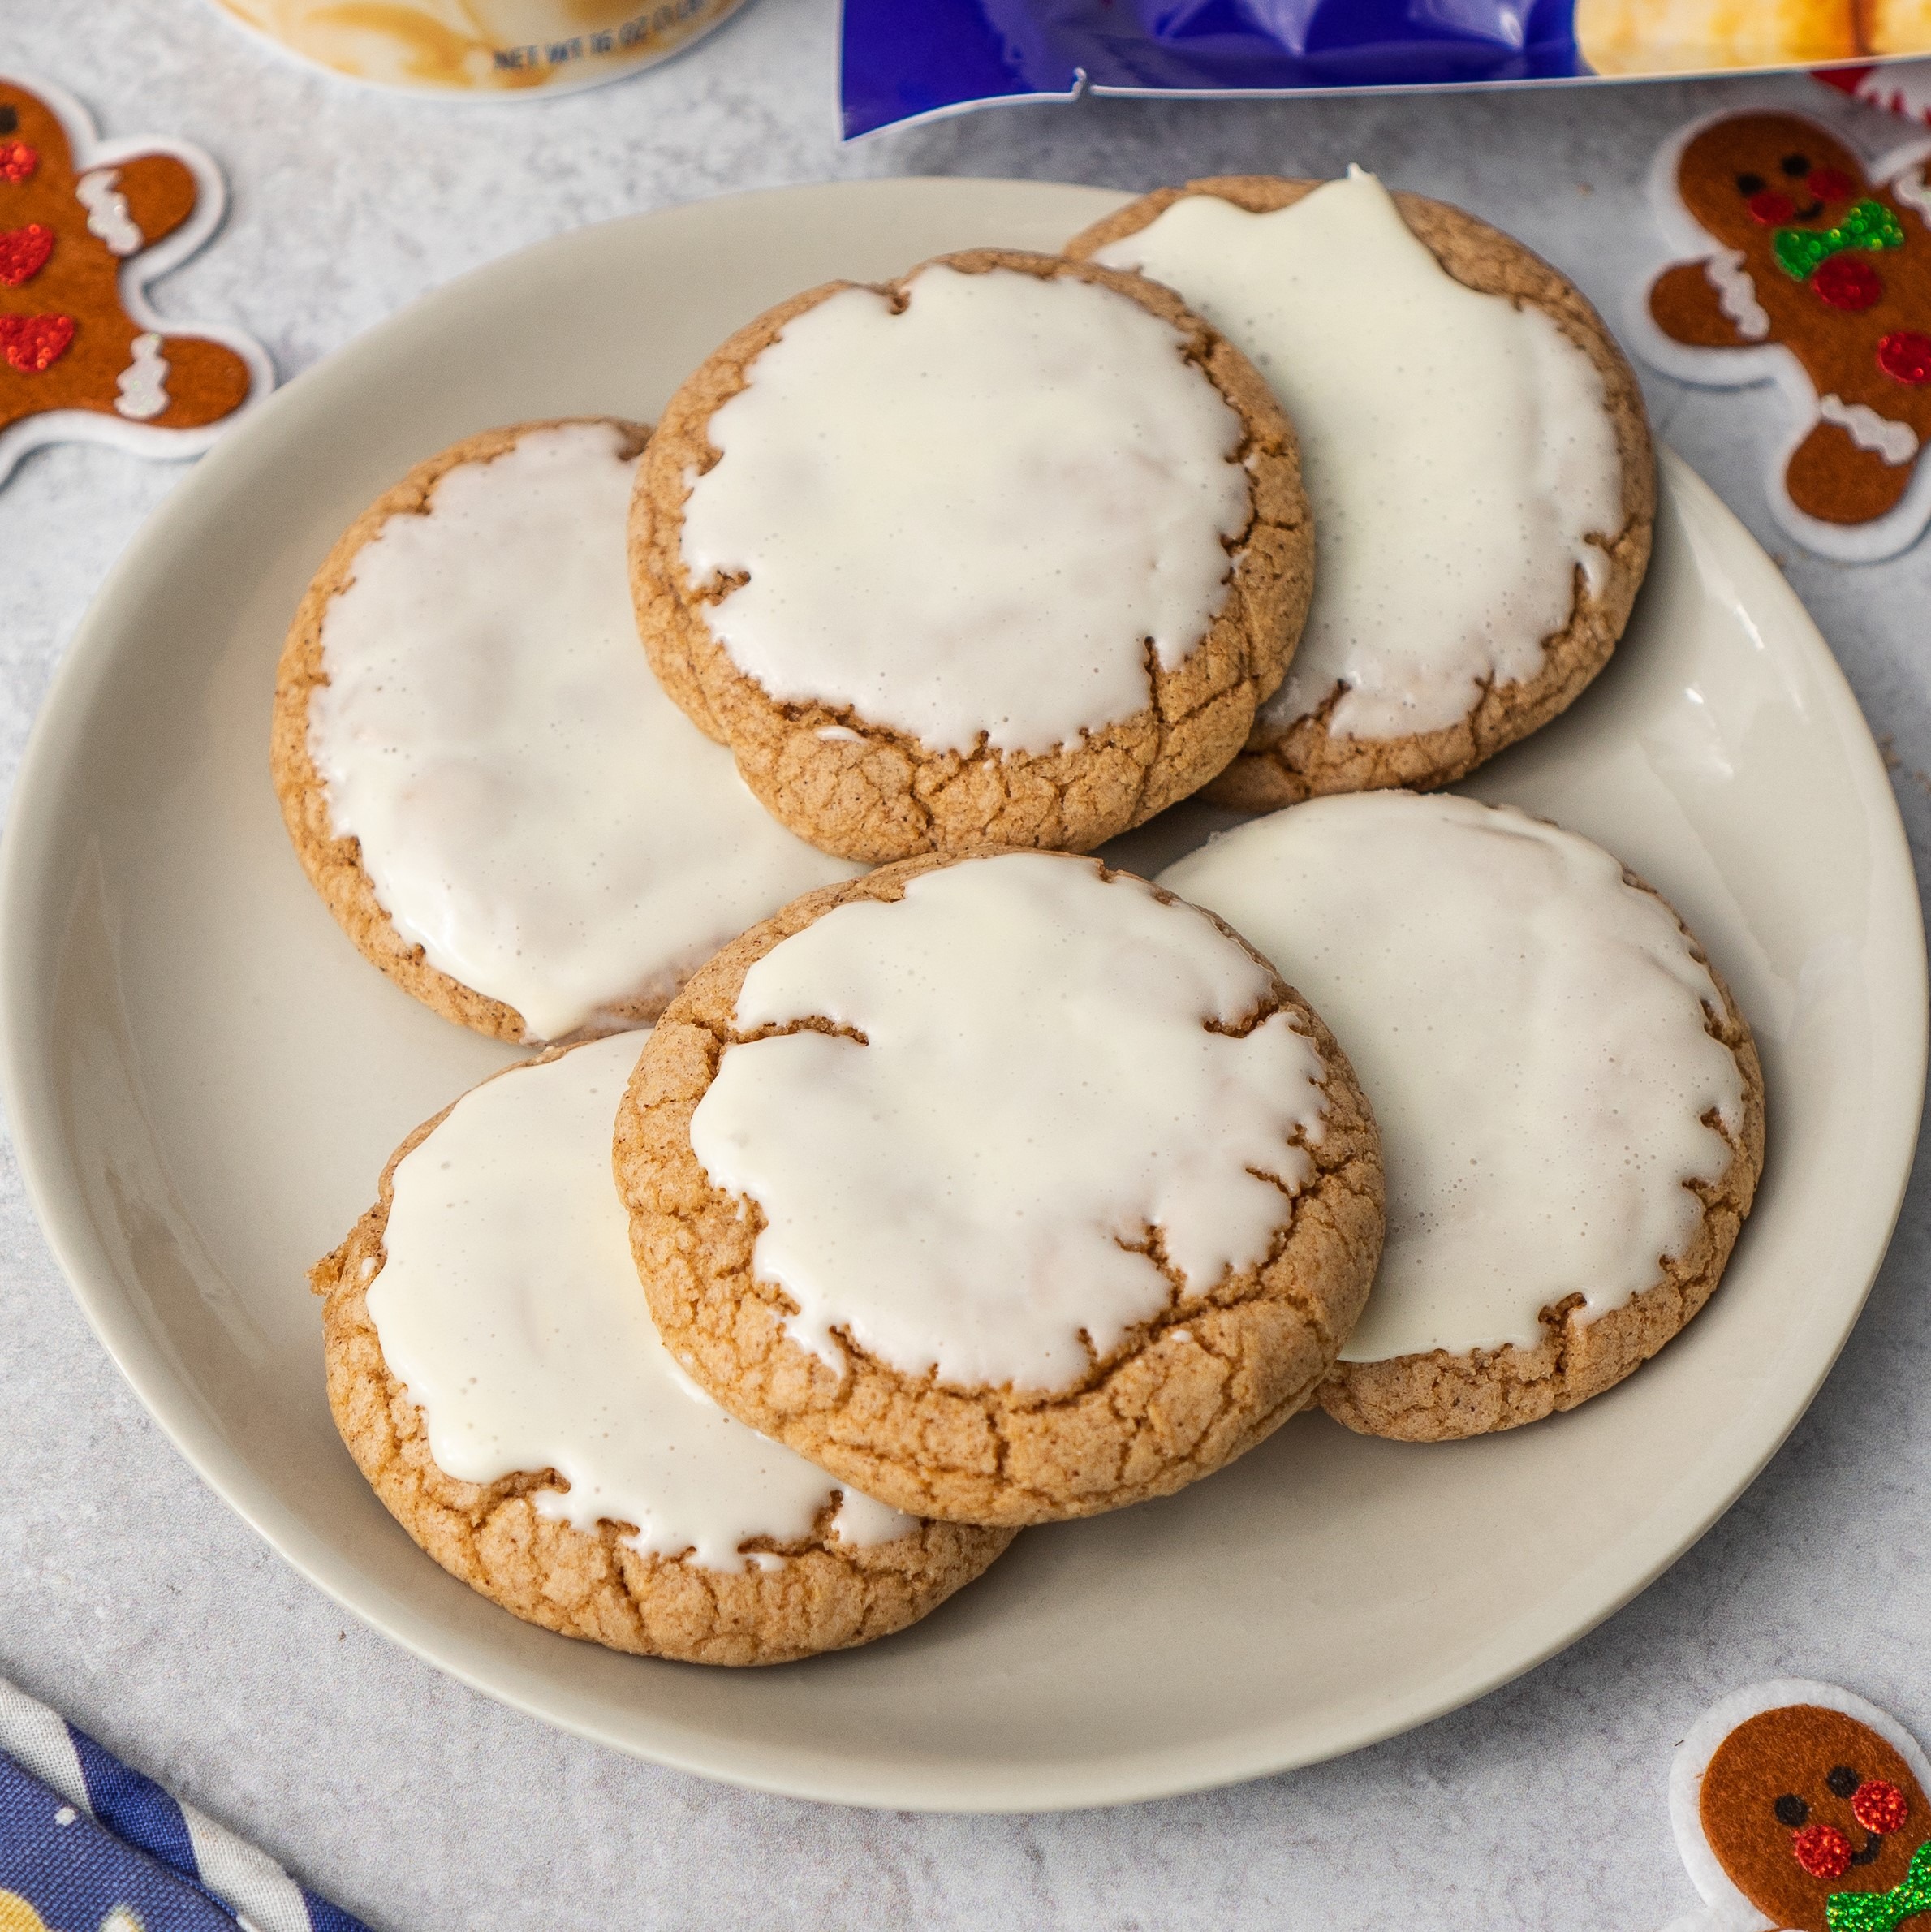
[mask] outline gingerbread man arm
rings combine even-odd
[[[116,187],[125,201],[129,214],[147,246],[156,243],[179,227],[194,211],[199,189],[193,174],[183,162],[170,154],[153,154],[139,157],[119,166]]]
[[[1667,337],[1687,346],[1705,347],[1739,347],[1761,340],[1767,330],[1748,334],[1725,308],[1722,295],[1709,274],[1710,263],[1691,262],[1672,266],[1658,277],[1649,293],[1650,317]]]
[[[75,182],[75,194],[87,211],[88,229],[117,257],[127,257],[177,231],[193,212],[200,190],[192,170],[174,156],[156,153],[87,170]]]

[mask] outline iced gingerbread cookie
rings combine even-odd
[[[1686,381],[1733,386],[1776,380],[1799,414],[1798,438],[1781,453],[1769,485],[1772,511],[1795,538],[1823,554],[1853,562],[1890,555],[1915,541],[1931,514],[1931,467],[1920,459],[1931,425],[1931,194],[1923,142],[1868,175],[1851,150],[1817,123],[1786,114],[1730,114],[1693,124],[1659,154],[1652,184],[1661,222],[1684,260],[1666,269],[1649,287],[1631,332],[1646,359]]]
[[[28,451],[54,440],[106,442],[157,457],[197,454],[243,406],[273,387],[273,370],[261,347],[239,332],[206,325],[181,334],[146,307],[144,287],[197,249],[218,224],[225,201],[220,175],[205,153],[185,144],[153,139],[100,143],[82,106],[58,88],[0,75],[0,480]]]
[[[726,1415],[681,1372],[660,1341],[639,1288],[610,1166],[611,1124],[641,1045],[636,1034],[603,1038],[507,1071],[475,1089],[403,1141],[381,1176],[379,1201],[311,1277],[323,1296],[329,1397],[342,1438],[385,1505],[420,1546],[454,1575],[524,1619],[623,1650],[720,1664],[770,1663],[873,1641],[920,1618],[994,1560],[1011,1533],[919,1521],[857,1493]]]
[[[1666,903],[1593,843],[1516,812],[1460,798],[1394,792],[1313,800],[1237,829],[1162,873],[1160,884],[1218,913],[1291,977],[1347,1042],[1381,1128],[1387,1175],[1387,1240],[1372,1297],[1319,1397],[1332,1415],[1362,1433],[1420,1441],[1459,1438],[1514,1426],[1575,1405],[1619,1382],[1679,1332],[1715,1287],[1752,1202],[1764,1154],[1764,1093],[1751,1033],[1726,990]]]
[[[1910,1932],[1931,1908],[1931,1767],[1915,1740],[1884,1710],[1834,1685],[1798,1679],[1756,1684],[1719,1701],[1696,1723],[1679,1748],[1671,1769],[1668,1798],[1676,1843],[1705,1908],[1673,1921],[1666,1932]]]
[[[451,1019],[508,1041],[554,1040],[653,1017],[689,971],[744,928],[802,891],[855,873],[774,823],[739,782],[728,755],[705,740],[662,694],[639,649],[627,585],[624,531],[643,427],[598,418],[486,431],[424,463],[369,509],[338,542],[302,603],[282,654],[273,730],[273,772],[288,830],[310,879],[362,953],[415,996]]]
[[[1318,793],[1446,783],[1558,714],[1611,654],[1648,563],[1654,502],[1653,459],[1639,389],[1627,364],[1588,304],[1569,282],[1518,243],[1457,209],[1412,195],[1394,196],[1357,168],[1337,182],[1240,177],[1204,180],[1147,195],[1074,239],[1069,253],[1143,274],[1170,287],[1259,365],[1295,424],[1319,546],[1318,570],[1304,633],[1282,685],[1261,707],[1243,754],[1211,788],[1216,803],[1264,810]]]
[[[704,363],[671,399],[645,459],[636,501],[631,554],[640,630],[665,688],[703,728],[731,748],[749,786],[781,821],[826,851],[868,861],[994,843],[1084,850],[1140,822],[1211,778],[1239,748],[1257,704],[1278,685],[1306,610],[1313,556],[1291,427],[1252,365],[1168,291],[1128,276],[1050,257],[989,249],[941,258],[883,287],[834,283],[800,295],[748,325]]]
[[[1211,916],[1088,859],[1011,852],[955,861],[926,856],[807,897],[746,935],[693,977],[646,1047],[617,1125],[615,1165],[651,1309],[674,1352],[726,1408],[873,1494],[932,1517],[1011,1525],[1087,1515],[1178,1490],[1249,1449],[1309,1399],[1360,1312],[1381,1243],[1382,1184],[1375,1127],[1347,1062],[1318,1018],[1261,959]]]

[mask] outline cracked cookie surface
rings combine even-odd
[[[773,1664],[871,1641],[912,1624],[982,1572],[1009,1542],[1011,1532],[903,1519],[869,1503],[854,1534],[843,1533],[837,1487],[766,1443],[717,1443],[716,1432],[746,1433],[687,1390],[664,1390],[672,1428],[684,1430],[669,1466],[673,1490],[653,1515],[634,1479],[657,1481],[650,1445],[597,1450],[598,1430],[558,1423],[519,1386],[511,1393],[510,1437],[550,1438],[552,1453],[571,1456],[588,1499],[578,1507],[557,1468],[533,1467],[467,1481],[442,1468],[432,1447],[431,1418],[387,1359],[369,1295],[385,1292],[399,1168],[437,1135],[456,1183],[416,1172],[415,1259],[420,1263],[423,1189],[475,1182],[474,1150],[445,1124],[478,1094],[499,1102],[580,1053],[616,1056],[605,1088],[613,1102],[630,1068],[625,1040],[604,1041],[506,1070],[409,1135],[383,1171],[377,1202],[310,1276],[322,1296],[328,1395],[339,1433],[366,1479],[412,1538],[451,1574],[527,1622],[632,1654],[722,1665]],[[467,1360],[453,1376],[430,1357],[428,1401],[441,1405],[445,1455],[459,1462],[476,1447],[454,1394],[474,1399]],[[510,1326],[545,1333],[549,1350],[520,1356],[515,1372],[528,1378],[569,1343],[568,1324],[532,1309]],[[612,1190],[607,1201],[616,1268],[606,1288],[637,1300],[636,1320],[649,1330],[625,1250],[623,1214]],[[691,1469],[706,1470],[720,1446],[727,1451],[718,1478],[731,1493],[721,1513],[690,1494]],[[390,1305],[382,1314],[424,1374],[422,1303],[406,1314]],[[597,1186],[608,1187],[606,1112],[599,1108],[582,1152]],[[722,1550],[706,1548],[706,1535],[747,1508],[765,1528],[742,1542],[727,1526]],[[597,1394],[580,1378],[550,1394],[567,1414]],[[602,1348],[601,1311],[589,1304],[580,1342]],[[541,1195],[548,1179],[539,1145],[524,1189]],[[653,1518],[644,1527],[598,1514],[605,1502]],[[451,1269],[448,1288],[460,1308],[473,1277]],[[757,1501],[769,1467],[782,1490],[768,1506]],[[627,1339],[616,1322],[606,1344],[614,1352]],[[558,1248],[575,1235],[558,1227]]]
[[[1601,558],[1597,584],[1577,567],[1567,619],[1542,637],[1540,666],[1522,677],[1481,676],[1464,715],[1431,728],[1351,732],[1335,721],[1349,688],[1340,682],[1264,707],[1241,753],[1206,790],[1215,804],[1264,811],[1322,794],[1404,787],[1424,789],[1448,783],[1557,716],[1579,696],[1611,656],[1647,567],[1655,510],[1654,458],[1640,388],[1627,360],[1592,306],[1567,279],[1518,242],[1456,208],[1410,193],[1392,197],[1405,226],[1461,287],[1541,311],[1588,360],[1600,381],[1619,466],[1620,519],[1592,541]],[[1128,242],[1185,197],[1211,196],[1256,215],[1292,207],[1330,183],[1307,179],[1235,176],[1207,179],[1151,192],[1084,231],[1067,244],[1067,253],[1084,260]],[[1399,533],[1392,532],[1377,555],[1398,558]],[[1318,537],[1323,510],[1314,503]]]
[[[1225,593],[1172,652],[1143,638],[1131,669],[1135,693],[1076,729],[1017,748],[999,743],[999,712],[1026,697],[990,690],[976,735],[886,722],[889,701],[820,696],[776,696],[736,662],[721,635],[733,602],[756,574],[692,565],[686,552],[694,490],[726,456],[711,439],[709,425],[755,388],[756,364],[794,326],[857,287],[837,282],[800,294],[740,330],[691,376],[668,403],[640,471],[631,519],[631,573],[640,628],[662,685],[703,729],[731,748],[748,785],[779,820],[827,852],[867,862],[994,843],[1084,851],[1144,820],[1212,778],[1241,748],[1259,704],[1278,686],[1304,618],[1312,584],[1313,548],[1291,425],[1252,364],[1167,291],[1136,277],[1050,257],[986,248],[942,257],[873,291],[903,314],[916,279],[937,269],[968,278],[1012,276],[1087,284],[1169,326],[1175,358],[1203,377],[1197,389],[1231,411],[1246,499],[1238,528],[1223,535]],[[975,575],[975,581],[1006,582],[1041,539],[1023,513],[1002,539],[1013,554]],[[1093,468],[1110,489],[1132,474],[1134,425],[1121,424],[1119,450]],[[913,467],[944,463],[946,450],[910,446],[894,459]],[[923,558],[946,539],[938,532],[907,536],[906,554]],[[1188,547],[1171,541],[1162,548],[1161,569]],[[793,476],[788,503],[814,494]],[[1037,408],[1038,398],[1017,395],[1015,413]],[[968,423],[956,440],[963,449],[978,439]]]
[[[1015,1330],[1030,1313],[1026,1283],[993,1283],[981,1301],[967,1279],[961,1293],[987,1317],[984,1355],[929,1350],[923,1365],[887,1322],[860,1341],[860,1317],[813,1330],[805,1301],[760,1271],[758,1240],[773,1222],[758,1201],[717,1183],[693,1147],[693,1119],[732,1054],[810,1033],[854,1055],[871,1051],[862,1011],[745,1029],[739,1016],[747,978],[787,941],[845,909],[899,906],[923,878],[999,860],[912,859],[804,899],[744,936],[695,976],[658,1023],[618,1116],[614,1159],[636,1260],[661,1333],[687,1371],[733,1413],[884,1502],[946,1520],[1018,1524],[1091,1514],[1174,1491],[1243,1454],[1310,1399],[1360,1311],[1381,1244],[1382,1188],[1377,1132],[1347,1062],[1319,1019],[1262,960],[1217,920],[1092,860],[1016,854],[1032,866],[1066,866],[1151,899],[1162,916],[1199,923],[1256,990],[1232,1024],[1194,1018],[1196,1031],[1245,1041],[1269,1026],[1293,1034],[1310,1060],[1312,1130],[1278,1143],[1270,1166],[1299,1184],[1274,1181],[1253,1258],[1194,1281],[1170,1260],[1190,1240],[1172,1205],[1182,1184],[1166,1183],[1162,1235],[1144,1217],[1133,1235],[1114,1233],[1115,1253],[1144,1257],[1153,1292],[1143,1305],[1113,1309],[1101,1348],[1084,1335],[1072,1369],[1042,1386],[998,1374],[1011,1337],[995,1320],[998,1290],[1016,1292]],[[1085,1044],[1072,1083],[1095,1088],[1094,1120],[1149,1118],[1146,1097],[1101,1042]],[[911,1156],[899,1203],[915,1245],[923,1231],[943,1243],[942,1216],[921,1218],[918,1205],[965,1174],[922,1175]],[[942,1251],[904,1274],[905,1294],[916,1298],[950,1259]],[[816,1136],[838,1145],[826,1121],[804,1115],[783,1123],[802,1145]],[[1048,1223],[1076,1270],[1085,1229]],[[994,1029],[981,1042],[989,1080],[1002,1079],[1002,1039]],[[912,1074],[907,1085],[919,1105],[950,1088]],[[866,941],[886,979],[905,968]],[[967,1227],[998,1221],[974,1195]],[[1040,983],[1032,996],[1050,1009],[1064,990]],[[1042,1124],[1038,1161],[1052,1161],[1052,1133]],[[917,1137],[915,1110],[900,1121],[908,1145]],[[1268,1182],[1251,1163],[1235,1179]]]

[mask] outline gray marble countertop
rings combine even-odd
[[[1695,1903],[1668,1831],[1663,1781],[1675,1740],[1717,1694],[1769,1674],[1821,1675],[1871,1696],[1931,1742],[1931,1568],[1916,1550],[1931,1507],[1931,1178],[1920,1171],[1865,1316],[1815,1405],[1766,1472],[1705,1539],[1624,1611],[1516,1684],[1408,1736],[1325,1766],[1206,1795],[1105,1812],[986,1818],[871,1813],[760,1797],[630,1760],[554,1731],[459,1686],[345,1618],[204,1489],[135,1401],[93,1338],[41,1242],[9,1146],[0,1154],[0,1670],[143,1770],[248,1835],[382,1932],[607,1926],[1161,1927],[1434,1926],[1648,1931]],[[841,149],[834,136],[835,15],[829,0],[761,0],[690,54],[623,84],[540,105],[444,106],[353,88],[274,58],[195,0],[99,0],[84,9],[2,0],[0,65],[55,79],[85,99],[110,137],[162,132],[200,141],[226,167],[233,202],[225,232],[154,294],[163,313],[238,321],[292,375],[420,293],[490,257],[585,222],[740,188],[854,175],[949,173],[1066,179],[1136,188],[1210,172],[1335,173],[1353,159],[1509,227],[1572,275],[1613,319],[1660,249],[1642,188],[1656,146],[1687,118],[1722,104],[1784,102],[1837,125],[1869,155],[1899,144],[1908,130],[1803,80],[1294,103],[1101,101],[994,110]],[[1700,393],[1656,378],[1648,386],[1657,429],[1717,487],[1785,567],[1887,743],[1920,873],[1931,860],[1931,541],[1886,565],[1838,567],[1795,552],[1768,519],[1761,480],[1787,425],[1773,392]],[[113,558],[182,474],[101,448],[40,451],[0,491],[0,787],[10,787],[38,702],[76,621]]]

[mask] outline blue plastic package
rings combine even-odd
[[[1568,78],[1590,72],[1575,41],[1572,0],[843,0],[842,102],[846,137],[976,105],[1019,99],[1072,99],[1084,91],[1106,94],[1245,94]]]

